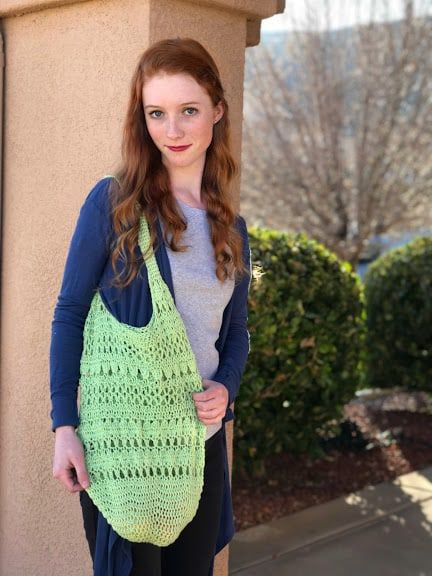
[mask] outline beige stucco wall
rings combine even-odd
[[[227,0],[200,2],[172,0],[98,0],[77,2],[2,0],[0,14],[5,50],[5,66],[3,166],[3,205],[1,303],[0,469],[0,575],[5,576],[46,576],[53,573],[80,576],[91,574],[91,565],[82,525],[78,494],[69,494],[52,476],[53,434],[50,429],[49,376],[48,358],[52,315],[60,285],[68,245],[82,201],[96,181],[113,168],[120,153],[121,127],[125,112],[131,74],[139,54],[153,41],[170,36],[192,36],[202,42],[214,56],[220,68],[231,108],[235,154],[240,161],[244,53],[248,34],[256,33],[256,20],[281,10],[281,2]],[[228,546],[217,558],[215,576],[227,573]],[[255,21],[254,27],[247,29],[247,17]]]

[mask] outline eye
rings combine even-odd
[[[159,110],[155,110],[149,113],[150,118],[151,117],[154,118],[160,118],[160,116],[153,116],[153,114],[160,113],[162,114],[163,113]]]
[[[191,110],[195,112],[199,112],[198,111],[197,109],[193,107],[188,107],[190,108],[186,108],[185,111],[189,110],[189,111]],[[188,116],[195,115],[193,114],[185,114]]]

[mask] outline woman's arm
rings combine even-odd
[[[77,391],[80,374],[80,364],[83,342],[83,329],[91,302],[109,255],[109,248],[112,237],[112,224],[107,189],[110,178],[102,178],[91,190],[81,208],[75,229],[70,244],[60,292],[55,309],[52,323],[50,353],[50,382],[52,431],[61,426],[78,426],[79,422],[77,403]]]
[[[249,273],[244,275],[238,284],[235,286],[232,297],[232,309],[230,322],[224,346],[220,354],[218,369],[212,379],[225,385],[229,392],[228,407],[232,404],[239,390],[241,378],[243,374],[250,349],[250,337],[247,325],[248,315],[248,296],[252,273],[252,265],[247,228],[245,220],[239,215],[239,227],[243,240],[243,258]]]

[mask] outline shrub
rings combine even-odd
[[[365,276],[365,292],[368,335],[366,353],[366,364],[367,378],[371,385],[384,388],[397,386],[415,389],[432,390],[432,238],[419,237],[402,247],[387,252],[370,265]]]
[[[342,262],[322,245],[302,234],[293,235],[265,229],[249,228],[253,264],[262,271],[251,283],[249,299],[249,327],[251,338],[251,351],[239,394],[236,401],[236,431],[234,437],[235,461],[235,474],[243,471],[257,475],[265,474],[264,459],[267,455],[283,451],[306,452],[317,455],[324,454],[319,445],[320,435],[336,430],[336,419],[340,418],[344,404],[349,401],[360,384],[360,350],[364,333],[364,312],[361,281],[348,262]]]

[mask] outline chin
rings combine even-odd
[[[200,156],[201,157],[178,159],[170,157],[167,161],[167,165],[170,165],[174,167],[185,167],[192,166],[197,163],[201,161],[202,157]]]

